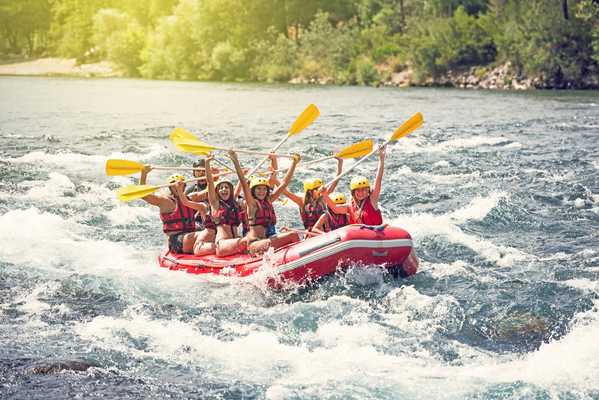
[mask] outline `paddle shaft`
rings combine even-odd
[[[152,166],[152,170],[169,170],[188,171],[196,171],[194,170],[201,171],[205,171],[205,168],[201,167],[181,167],[161,166]]]
[[[196,181],[207,180],[206,176],[201,176],[203,177],[199,177],[186,180],[185,180],[181,182],[187,183],[196,182]],[[229,171],[227,172],[223,172],[216,174],[212,175],[215,177],[232,174],[234,172]],[[156,189],[164,188],[173,185],[173,184],[168,183],[170,184],[165,184],[157,186],[156,185]],[[215,182],[216,185],[219,182]]]
[[[349,173],[353,170],[361,163],[377,152],[379,151],[390,143],[394,139],[389,139],[382,145],[376,149],[372,150],[370,153],[363,157],[348,169],[337,176],[330,182],[326,185],[324,185],[328,187]]]
[[[262,159],[255,167],[253,167],[247,175],[251,176],[253,174],[260,168],[261,165],[269,159],[269,155],[268,155]],[[271,154],[275,152],[287,141],[290,136],[288,135],[280,141],[271,151]]]
[[[323,161],[324,161],[338,157],[335,155],[331,155],[333,156],[329,156],[318,159],[303,163],[300,164],[303,166],[307,166],[319,163]]]

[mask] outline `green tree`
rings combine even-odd
[[[30,56],[37,52],[45,50],[47,33],[49,29],[51,16],[50,11],[50,4],[48,0],[22,0],[18,1],[10,0],[0,0],[0,30],[5,41],[8,51],[12,53],[24,53]]]
[[[93,29],[93,17],[100,8],[108,8],[112,5],[112,0],[52,0],[52,18],[51,33],[56,53],[61,56],[70,57],[74,57],[81,61],[95,58],[92,41]]]
[[[94,43],[99,54],[105,56],[108,60],[112,61],[126,69],[129,76],[139,76],[138,68],[141,64],[141,52],[143,48],[145,39],[144,31],[138,22],[127,14],[116,9],[100,9],[94,17]]]
[[[420,78],[445,72],[447,69],[474,65],[487,64],[493,61],[496,55],[495,45],[490,34],[483,27],[482,21],[477,17],[468,15],[462,7],[458,7],[452,18],[439,18],[432,21],[428,26],[424,26],[410,38],[410,54],[416,71]]]

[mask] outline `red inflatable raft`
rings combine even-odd
[[[350,225],[331,232],[280,248],[268,257],[268,263],[263,262],[263,257],[241,254],[227,257],[203,256],[170,253],[167,249],[158,259],[160,266],[174,270],[182,270],[194,274],[212,274],[242,277],[267,269],[269,285],[276,286],[285,280],[300,284],[334,273],[337,269],[352,265],[380,265],[397,272],[402,276],[414,275],[419,264],[412,252],[412,239],[408,232],[400,228],[387,225],[376,226],[358,225]]]

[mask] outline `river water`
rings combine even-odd
[[[104,398],[109,399],[171,398],[256,399],[599,399],[599,92],[502,92],[423,89],[276,86],[123,80],[94,80],[4,77],[0,81],[0,399]],[[244,280],[197,276],[158,268],[156,258],[164,243],[157,210],[141,202],[119,203],[113,192],[133,178],[105,176],[104,165],[107,158],[122,158],[158,165],[188,165],[194,157],[178,152],[167,139],[173,127],[185,127],[212,144],[265,151],[281,139],[297,115],[311,102],[319,107],[322,117],[283,147],[312,160],[367,137],[383,140],[416,111],[424,113],[425,126],[389,147],[381,203],[385,220],[411,232],[422,264],[417,275],[399,280],[375,267],[355,267],[310,286],[271,292],[259,278]],[[32,366],[74,359],[96,365],[85,371],[34,374]],[[299,192],[302,179],[313,175],[328,179],[334,176],[334,162],[309,171],[300,167],[291,188]],[[278,203],[279,226],[300,226],[296,208]],[[361,165],[358,170],[373,179],[375,159]],[[150,183],[162,183],[167,173],[151,173]]]

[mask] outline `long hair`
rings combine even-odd
[[[265,198],[266,201],[270,196],[271,192],[271,188],[269,186],[263,185],[267,187],[267,192]],[[251,192],[251,194],[254,199],[258,199],[257,198],[255,194],[255,190],[257,186],[261,186],[259,185],[258,185],[254,187],[250,190]]]
[[[220,184],[216,184],[215,187],[216,194],[220,201],[224,202],[232,206],[236,204],[236,202],[234,194],[234,187],[232,183],[228,182],[221,182]],[[230,195],[228,199],[226,200],[222,199],[222,198],[218,190],[219,185],[222,185],[225,184],[229,187]]]

